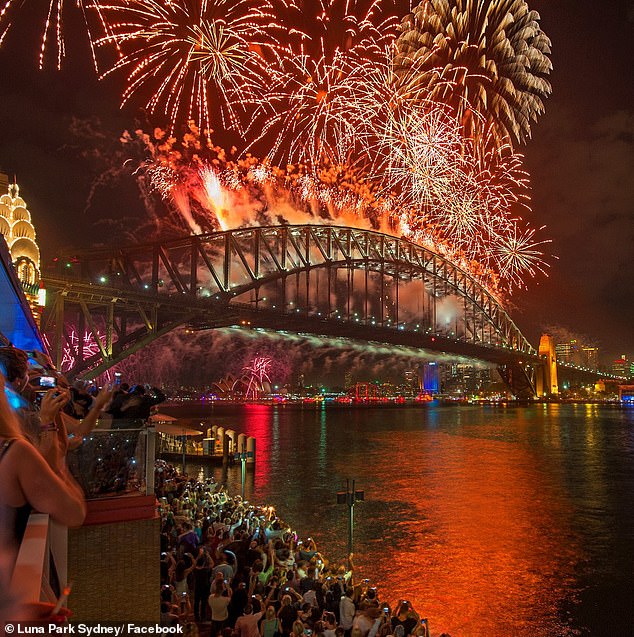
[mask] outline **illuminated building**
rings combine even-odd
[[[572,340],[564,343],[557,343],[555,346],[556,357],[558,361],[569,363],[577,363],[579,348],[576,340]]]
[[[594,370],[597,370],[599,366],[599,349],[596,347],[587,346],[583,346],[582,351],[584,363],[583,364],[584,366]]]
[[[437,394],[440,390],[440,368],[436,362],[429,362],[423,364],[419,369],[419,375],[422,375],[422,390],[428,394]]]
[[[19,195],[19,188],[17,183],[9,184],[7,175],[0,174],[0,232],[6,240],[14,266],[36,321],[39,326],[40,312],[39,294],[40,290],[40,251],[36,241],[36,234],[31,219],[31,215],[24,201]]]
[[[617,376],[623,377],[627,377],[630,371],[629,364],[627,356],[624,353],[621,357],[613,361],[611,369],[612,373]]]

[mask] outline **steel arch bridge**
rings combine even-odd
[[[444,257],[410,241],[371,230],[325,225],[283,225],[237,229],[141,245],[86,252],[58,260],[57,272],[44,278],[55,299],[43,321],[59,367],[70,368],[70,374],[94,377],[158,337],[184,323],[198,329],[237,325],[352,338],[449,352],[509,367],[539,361],[537,353],[495,298],[471,276]],[[87,351],[87,340],[92,342],[92,351]]]

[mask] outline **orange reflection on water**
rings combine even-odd
[[[422,617],[429,617],[432,635],[448,632],[453,636],[509,637],[513,635],[542,635],[550,637],[572,634],[559,618],[557,605],[573,575],[573,566],[581,557],[572,533],[561,533],[568,525],[569,508],[558,496],[558,476],[539,472],[531,447],[513,442],[426,432],[418,449],[393,449],[373,458],[377,483],[388,485],[390,499],[409,504],[410,509],[400,522],[387,529],[384,541],[386,551],[380,564],[360,561],[360,569],[376,578],[381,590],[394,592],[395,598],[409,598]],[[393,458],[398,452],[399,466],[395,473]],[[412,475],[420,475],[420,480],[412,480]]]

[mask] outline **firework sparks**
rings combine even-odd
[[[235,105],[252,101],[262,85],[267,66],[266,54],[276,55],[276,25],[269,0],[203,0],[193,3],[183,0],[130,0],[121,4],[104,4],[102,9],[111,21],[110,33],[96,42],[100,46],[115,43],[122,52],[122,58],[104,75],[125,69],[128,74],[128,85],[122,97],[122,107],[133,97],[150,94],[145,106],[152,113],[167,114],[172,130],[179,124],[193,119],[210,129],[212,109],[218,109],[224,127],[241,130],[240,118]]]
[[[552,240],[536,240],[535,235],[535,229],[527,228],[522,229],[515,223],[510,233],[502,235],[493,243],[492,255],[500,275],[508,282],[509,288],[515,287],[520,288],[526,287],[524,279],[527,274],[533,277],[538,273],[548,277],[546,269],[548,266],[542,246],[549,244]]]
[[[227,230],[226,216],[227,204],[227,195],[222,185],[216,170],[210,166],[206,165],[200,169],[199,174],[202,188],[194,192],[202,194],[201,201],[202,205],[216,215],[222,230]]]
[[[550,85],[546,79],[552,68],[550,60],[550,41],[539,27],[539,16],[536,11],[531,11],[523,0],[456,0],[452,3],[441,0],[423,0],[409,17],[403,20],[398,45],[401,54],[397,59],[397,65],[406,69],[415,60],[424,59],[427,69],[442,69],[439,78],[427,74],[421,76],[421,81],[426,84],[438,101],[452,104],[465,126],[467,136],[471,136],[480,130],[479,112],[489,124],[494,124],[494,131],[498,140],[510,136],[514,142],[522,142],[530,137],[530,125],[544,110],[543,99],[550,94]],[[452,84],[438,83],[438,79],[449,79]]]
[[[77,330],[74,326],[70,325],[65,327],[68,334],[68,341],[63,348],[61,367],[61,372],[67,372],[75,366],[78,357],[85,359],[100,353],[100,347],[91,331],[85,331],[83,339],[83,353],[79,353],[80,343],[80,339]],[[97,331],[97,337],[101,341],[101,345],[105,347],[106,341],[106,337]]]
[[[48,7],[41,36],[38,57],[38,67],[42,71],[49,53],[49,49],[53,48],[56,54],[56,67],[60,70],[66,54],[64,19],[68,6],[80,11],[87,30],[95,70],[99,73],[99,69],[94,44],[95,27],[97,23],[102,33],[108,33],[108,26],[98,1],[76,0],[49,0]],[[25,3],[14,0],[7,0],[0,10],[0,47],[3,43],[15,21],[13,17],[14,12]]]
[[[299,44],[289,43],[289,54],[282,59],[272,74],[272,82],[257,102],[249,130],[255,133],[252,146],[263,140],[272,139],[267,157],[274,162],[304,165],[308,171],[316,172],[323,163],[344,164],[358,149],[358,136],[368,109],[360,110],[362,88],[376,60],[380,59],[384,48],[393,41],[396,31],[396,18],[389,15],[381,20],[382,9],[379,0],[368,2],[349,0],[320,0],[319,5],[306,3],[305,8],[315,6],[318,11],[314,19],[304,14],[302,20],[315,25],[310,37],[298,30]]]
[[[269,376],[272,364],[272,359],[265,356],[256,356],[249,365],[245,366],[243,370],[247,376],[245,398],[255,400],[263,393],[267,391],[267,384],[270,388],[271,381]]]

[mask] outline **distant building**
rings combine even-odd
[[[634,405],[634,385],[620,385],[618,388],[618,396],[620,401],[630,405]]]
[[[577,340],[573,340],[563,343],[557,343],[555,346],[556,357],[558,361],[568,363],[580,365],[582,364],[582,355],[579,344]]]
[[[611,368],[611,372],[615,375],[623,377],[628,377],[630,373],[630,367],[629,362],[627,357],[624,353],[621,357],[613,361]]]
[[[406,370],[404,373],[404,383],[407,393],[416,393],[420,390],[421,386],[419,376],[417,370]]]
[[[9,185],[8,176],[0,173],[0,219],[0,232],[4,237],[8,245],[14,267],[24,289],[25,294],[38,324],[40,316],[38,297],[40,289],[40,251],[36,241],[36,235],[26,203],[19,195],[19,186],[15,183]]]
[[[597,370],[599,366],[599,348],[595,347],[587,346],[583,346],[582,349],[583,366],[589,368],[593,370]]]
[[[419,366],[419,376],[422,382],[422,391],[428,394],[437,394],[440,390],[440,366],[435,362],[429,362]]]

